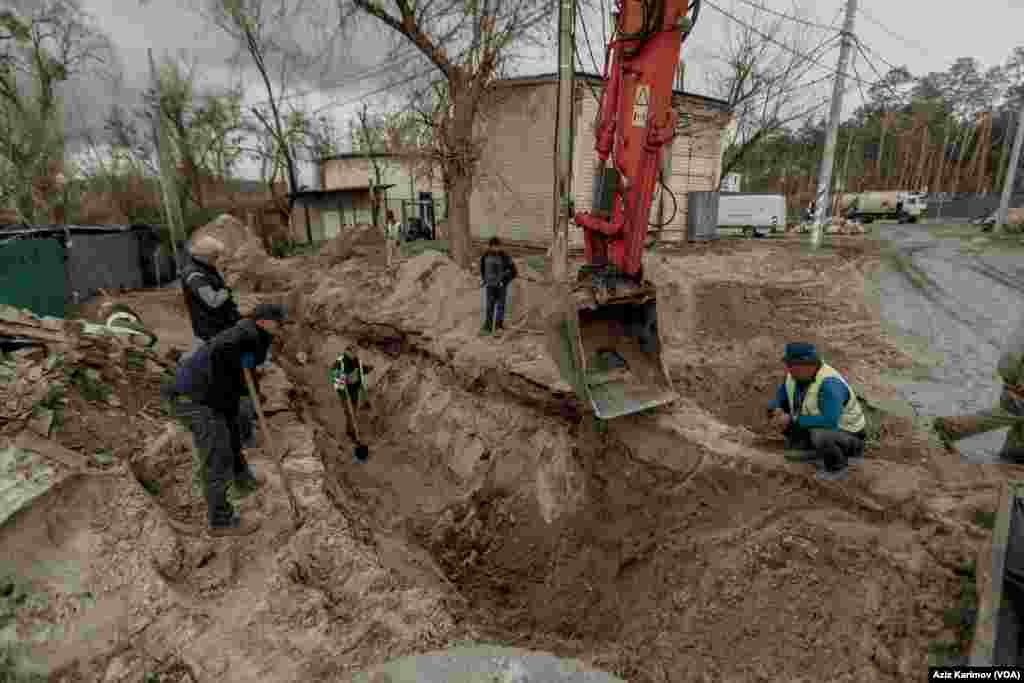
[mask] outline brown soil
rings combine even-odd
[[[333,681],[386,659],[469,640],[498,642],[579,657],[632,681],[908,680],[926,665],[929,641],[954,637],[942,624],[942,610],[956,605],[957,565],[977,552],[978,537],[971,520],[998,479],[933,450],[911,422],[885,416],[879,449],[843,484],[823,485],[809,476],[812,468],[782,462],[762,416],[782,373],[778,362],[786,340],[815,341],[826,359],[873,395],[886,393],[877,371],[900,356],[882,337],[860,284],[875,255],[865,242],[835,238],[836,249],[811,257],[775,241],[719,242],[653,256],[645,269],[660,288],[659,310],[666,360],[682,400],[651,415],[620,418],[603,431],[571,403],[533,328],[553,309],[549,291],[527,274],[512,287],[509,334],[501,340],[477,339],[480,299],[475,276],[430,252],[386,270],[376,251],[352,254],[321,271],[298,259],[291,299],[299,324],[263,384],[275,443],[289,452],[283,463],[306,520],[294,531],[270,442],[247,455],[268,484],[240,504],[243,515],[265,520],[257,535],[228,542],[175,533],[165,520],[201,521],[204,509],[190,494],[190,457],[185,435],[156,457],[139,457],[167,424],[153,407],[158,374],[114,387],[122,407],[100,406],[74,395],[56,441],[82,452],[108,447],[118,459],[79,492],[49,507],[38,504],[0,536],[3,547],[45,548],[46,561],[89,563],[82,590],[108,596],[109,641],[75,636],[52,681],[138,681],[147,673],[169,673],[163,680]],[[361,342],[370,372],[370,405],[360,409],[360,431],[372,450],[368,464],[353,465],[343,408],[325,379],[328,363],[350,342]],[[124,298],[167,340],[187,329],[178,290],[130,293]],[[50,545],[38,541],[53,510],[78,520]],[[18,616],[27,625],[45,617],[74,629],[73,609]],[[38,576],[34,586],[65,605],[59,582]]]

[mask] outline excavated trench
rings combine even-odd
[[[628,680],[722,680],[722,676],[740,676],[747,680],[775,680],[783,670],[797,677],[809,671],[893,680],[916,667],[921,652],[906,635],[920,630],[908,595],[948,593],[944,576],[922,577],[921,566],[928,551],[915,542],[921,519],[879,529],[886,515],[867,514],[843,496],[826,496],[804,476],[717,455],[662,428],[653,415],[622,418],[605,430],[565,398],[519,392],[513,379],[502,375],[466,377],[415,347],[415,340],[379,330],[365,332],[363,360],[373,366],[370,402],[359,425],[372,451],[367,465],[353,463],[342,406],[320,370],[353,339],[319,333],[316,349],[295,340],[279,362],[297,389],[292,404],[302,405],[324,467],[326,495],[386,560],[394,544],[425,550],[410,580],[429,579],[449,592],[449,609],[479,640],[579,657]],[[407,558],[390,567],[400,573],[409,569]],[[294,360],[299,349],[308,355],[302,365]],[[887,609],[907,601],[905,611]]]

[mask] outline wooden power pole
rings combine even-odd
[[[166,219],[168,223],[175,262],[180,270],[183,264],[179,257],[177,246],[178,240],[184,237],[182,209],[178,192],[170,147],[170,141],[162,108],[162,92],[158,74],[151,49],[147,49],[150,66],[153,90],[156,98],[155,108],[153,114],[153,134],[157,149],[160,172],[160,182]]]
[[[575,0],[559,0],[559,38],[558,42],[559,62],[558,97],[556,143],[556,182],[555,193],[558,203],[552,246],[549,253],[551,262],[551,275],[554,282],[564,282],[568,276],[568,231],[573,211],[572,165],[574,148],[574,109],[575,99],[574,76],[575,67],[574,54]]]
[[[842,99],[846,69],[849,61],[853,43],[854,20],[857,9],[857,0],[847,0],[845,19],[836,75],[834,79],[831,106],[825,143],[819,174],[815,208],[815,217],[812,235],[812,244],[815,248],[820,245],[825,217],[830,207],[830,191],[839,124],[842,108]]]
[[[1022,145],[1024,145],[1024,104],[1022,104],[1018,117],[1016,134],[1005,177],[1000,204],[996,220],[996,224],[993,232],[998,233],[1002,232],[1006,223],[1009,206],[1015,183],[1016,171],[1020,163]]]

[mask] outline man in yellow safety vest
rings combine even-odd
[[[804,452],[787,453],[786,460],[800,462],[823,462],[824,468],[817,471],[816,479],[831,481],[844,479],[849,462],[861,462],[863,458],[866,420],[860,401],[844,377],[820,359],[813,344],[794,342],[786,345],[783,361],[787,371],[786,379],[778,388],[776,396],[769,407],[773,423],[785,433],[787,449],[797,449]]]

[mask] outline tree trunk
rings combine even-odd
[[[472,178],[461,169],[453,169],[456,171],[450,175],[449,185],[446,189],[448,197],[448,229],[451,258],[459,265],[468,270],[472,269],[472,253],[469,226],[470,226],[470,197],[472,189]]]
[[[970,135],[974,128],[968,123],[965,127],[964,133],[962,135],[957,150],[956,165],[954,171],[953,183],[951,192],[956,193],[958,186],[963,165],[963,154],[970,141]]]
[[[951,132],[952,120],[947,120],[942,146],[940,149],[936,173],[935,192],[943,192],[944,188],[942,184],[946,163],[946,158],[949,138]]]
[[[883,117],[881,124],[881,130],[879,143],[878,154],[876,165],[877,182],[879,189],[885,189],[883,186],[883,168],[882,166],[885,148],[885,141],[888,124],[888,117]]]
[[[450,83],[450,91],[452,98],[452,116],[445,146],[449,158],[444,162],[448,211],[448,221],[450,254],[452,259],[463,268],[471,269],[473,258],[470,231],[470,202],[476,166],[476,152],[473,133],[473,123],[476,106],[471,93],[466,91],[468,85],[453,87]]]
[[[925,162],[929,152],[928,148],[929,136],[929,129],[928,124],[926,121],[922,128],[922,138],[921,147],[919,153],[919,164],[915,174],[913,183],[916,190],[920,191],[926,183],[924,178],[926,165]]]

